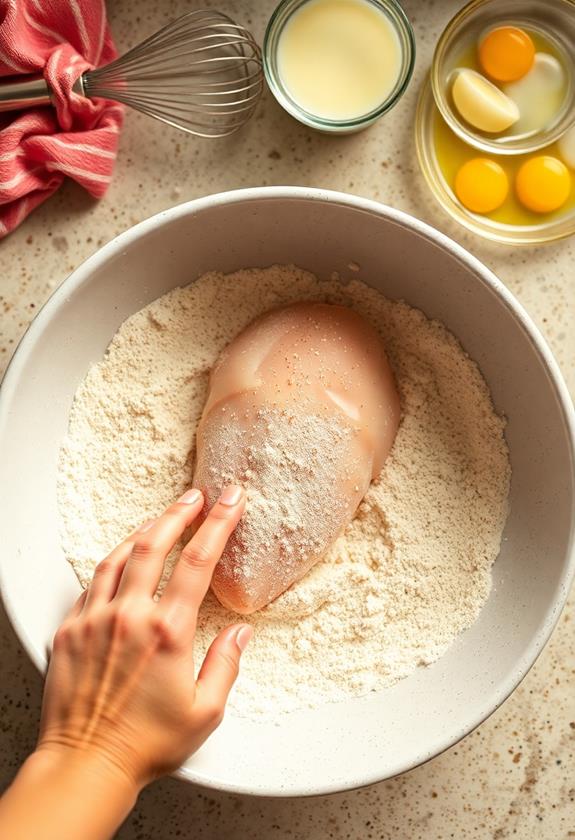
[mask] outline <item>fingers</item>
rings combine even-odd
[[[78,617],[82,611],[84,605],[87,598],[88,590],[83,590],[80,595],[76,600],[71,608],[65,617],[65,621],[71,620]]]
[[[160,517],[144,526],[137,532],[118,587],[118,596],[135,595],[146,595],[151,597],[155,592],[162,573],[165,560],[171,549],[200,512],[203,506],[203,494],[198,490],[193,489],[188,491]]]
[[[207,653],[198,675],[197,684],[197,698],[199,709],[205,711],[208,717],[213,717],[214,728],[220,722],[229,693],[238,675],[241,656],[253,635],[253,628],[248,624],[230,626],[221,632],[212,643]]]
[[[162,598],[162,606],[171,614],[175,623],[185,627],[193,633],[199,607],[209,587],[214,569],[231,534],[242,516],[245,506],[245,493],[242,487],[231,485],[224,489],[219,499],[209,512],[206,518],[194,536],[184,548]]]
[[[119,545],[102,561],[96,566],[92,580],[86,592],[85,610],[91,610],[96,607],[110,602],[115,596],[124,567],[133,547],[135,534],[131,534],[124,542]]]

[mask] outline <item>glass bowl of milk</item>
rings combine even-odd
[[[395,0],[282,0],[270,19],[265,35],[263,51],[265,76],[273,94],[283,108],[302,123],[324,132],[349,133],[363,129],[376,121],[400,99],[410,80],[415,60],[415,41],[411,25],[402,8]]]

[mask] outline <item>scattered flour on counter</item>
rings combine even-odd
[[[211,272],[189,286],[173,290],[129,318],[119,329],[101,361],[92,367],[77,392],[61,453],[58,490],[64,552],[85,587],[97,562],[134,527],[163,510],[189,486],[192,474],[195,431],[206,396],[209,371],[223,348],[256,317],[269,309],[297,301],[323,301],[350,306],[373,323],[384,339],[401,396],[403,416],[394,446],[379,478],[373,483],[353,520],[322,562],[267,608],[249,617],[256,633],[242,660],[242,672],[230,704],[236,714],[251,717],[268,716],[382,689],[441,656],[458,634],[475,621],[491,589],[491,567],[498,553],[507,510],[510,469],[502,419],[496,414],[480,371],[447,329],[404,303],[390,301],[362,282],[322,281],[294,266],[276,266],[266,269],[246,269],[227,276]],[[198,662],[217,631],[236,618],[209,595],[202,609],[197,640]]]

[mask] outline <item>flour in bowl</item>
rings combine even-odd
[[[228,275],[209,273],[188,287],[175,289],[134,315],[121,326],[101,362],[93,366],[79,388],[71,411],[69,431],[61,450],[58,490],[64,551],[84,586],[89,582],[95,564],[134,527],[163,510],[189,486],[192,474],[195,431],[206,396],[209,371],[223,348],[256,317],[269,309],[297,301],[322,301],[350,306],[374,324],[384,339],[402,401],[403,418],[390,456],[352,521],[324,560],[268,607],[248,618],[256,633],[242,660],[242,672],[229,705],[236,714],[252,717],[269,716],[383,689],[441,656],[458,634],[475,621],[491,589],[491,566],[497,556],[506,515],[510,473],[503,420],[496,414],[486,385],[477,367],[446,328],[404,303],[391,301],[361,282],[322,281],[294,266],[276,266],[266,269],[247,269]],[[198,663],[215,633],[236,619],[210,595],[202,608],[197,639]],[[259,512],[265,529],[265,499]]]

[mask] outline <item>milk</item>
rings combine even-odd
[[[400,74],[402,62],[401,44],[394,26],[385,13],[368,0],[310,0],[294,12],[285,25],[279,39],[277,55],[279,75],[288,94],[305,111],[327,120],[351,120],[367,114],[380,106],[393,90]]]

